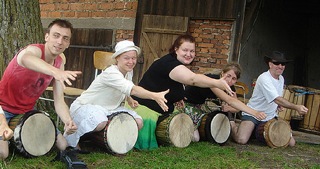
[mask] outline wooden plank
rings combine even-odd
[[[172,44],[175,39],[181,34],[185,34],[188,29],[188,18],[184,17],[167,16],[153,15],[144,15],[143,23],[142,23],[140,44],[139,45],[143,52],[142,53],[144,59],[143,65],[139,67],[143,69],[140,71],[135,69],[135,73],[139,73],[135,76],[134,80],[139,81],[144,73],[155,60],[163,56],[168,53],[168,51]]]

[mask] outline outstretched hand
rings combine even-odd
[[[303,105],[298,105],[297,104],[298,108],[297,110],[300,115],[304,115],[307,114],[308,110],[308,108],[307,108]]]
[[[228,84],[225,79],[227,77],[223,77],[218,80],[218,85],[216,86],[224,91],[226,91],[230,96],[234,96],[235,94],[234,90],[233,92],[232,90]]]
[[[138,101],[134,100],[132,97],[128,97],[127,100],[129,106],[134,109],[135,107],[136,109],[139,105]]]
[[[72,85],[71,81],[69,80],[73,80],[72,81],[76,80],[76,77],[82,73],[81,71],[66,71],[58,69],[57,68],[57,72],[53,74],[55,75],[53,77],[59,82],[60,82],[64,89],[66,88],[65,84],[63,83],[67,83],[68,85]]]
[[[165,100],[165,96],[168,92],[169,94],[169,88],[168,90],[156,93],[155,94],[155,98],[152,100],[155,100],[165,113],[166,112],[167,112],[169,108],[168,107],[166,104],[167,102],[166,98]]]

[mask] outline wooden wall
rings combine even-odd
[[[160,15],[179,16],[192,17],[209,18],[232,19],[237,18],[238,9],[243,0],[140,0],[139,5],[142,10],[144,14]],[[140,10],[139,8],[138,6],[138,10]]]

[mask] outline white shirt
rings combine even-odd
[[[269,71],[263,73],[258,77],[252,96],[249,101],[247,105],[248,106],[257,111],[264,112],[265,112],[267,116],[266,119],[262,120],[263,121],[267,121],[275,117],[276,116],[278,116],[277,112],[277,108],[278,106],[274,101],[276,98],[283,95],[284,79],[282,75],[281,76],[280,74],[279,79],[274,79]],[[244,115],[253,116],[244,112],[241,113]]]
[[[125,96],[130,96],[131,91],[134,85],[132,81],[133,71],[129,72],[125,76],[121,73],[116,65],[112,65],[109,67],[96,77],[95,79],[86,91],[83,92],[76,100],[82,105],[86,104],[99,105],[109,110],[113,110],[119,107],[125,98]]]

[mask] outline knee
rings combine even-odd
[[[292,136],[289,142],[289,146],[291,147],[295,146],[296,142],[294,138]]]
[[[64,139],[66,138],[61,135],[63,134],[58,134],[57,136],[56,147],[60,150],[64,150],[68,147],[68,143],[66,139]]]
[[[143,125],[143,120],[139,118],[136,118],[135,120],[138,126],[138,130],[142,129]]]
[[[8,157],[9,153],[9,149],[8,144],[4,141],[0,141],[1,142],[0,145],[0,160],[4,160]]]
[[[198,130],[195,130],[193,134],[192,141],[195,142],[199,142],[200,141],[200,137],[199,132]]]
[[[4,151],[0,149],[0,160],[5,160],[8,156],[8,152],[6,151]]]
[[[105,122],[102,122],[99,124],[97,126],[94,130],[95,132],[103,130],[106,126],[107,122],[108,121],[103,121]]]
[[[247,144],[248,140],[248,138],[237,138],[236,141],[238,144],[243,144],[241,145]]]
[[[239,144],[244,144],[242,145],[246,144],[247,144],[247,143],[249,139],[249,138],[242,136],[237,135],[233,137],[234,141]]]

